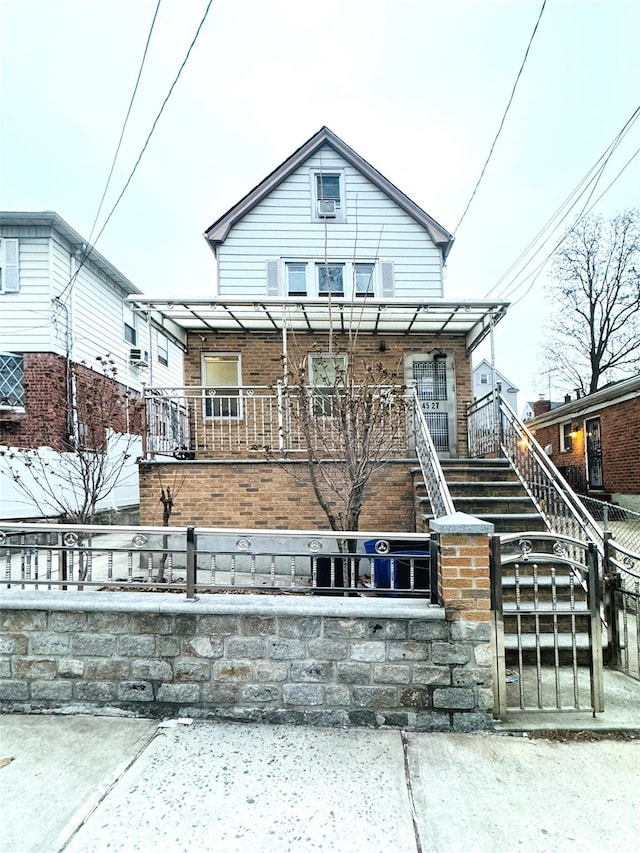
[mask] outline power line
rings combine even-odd
[[[456,234],[468,211],[471,205],[481,183],[504,125],[520,79],[524,69],[533,40],[535,36],[546,5],[547,0],[543,0],[542,5],[528,44],[519,70],[516,76],[509,99],[503,114],[498,130],[491,146],[487,157],[475,186],[467,204],[454,230],[454,235]]]
[[[105,186],[91,229],[89,236],[89,244],[91,242],[106,195],[108,191],[122,143],[125,132],[139,85],[154,28],[162,0],[158,0],[148,33],[143,53],[136,80],[122,127],[120,135]]]
[[[519,278],[542,250],[545,244],[587,192],[589,195],[575,221],[572,230],[578,224],[613,185],[638,153],[634,154],[594,203],[586,208],[614,152],[640,116],[640,106],[638,106],[598,159],[528,245],[489,291],[485,298],[489,297],[523,258],[533,249],[537,241],[541,239],[545,232],[551,230],[548,236],[543,239],[540,245],[501,291],[501,297],[506,298],[517,291],[531,276],[539,272],[565,238],[569,232],[563,236],[538,267],[522,281],[516,284]]]
[[[135,163],[119,195],[111,209],[105,221],[92,244],[88,246],[75,272],[59,298],[63,298],[76,278],[80,270],[89,259],[92,252],[128,188],[131,182],[154,133],[157,125],[187,63],[191,53],[197,41],[203,26],[208,16],[213,0],[208,0],[206,8],[182,62],[166,96],[163,101]]]

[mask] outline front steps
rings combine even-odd
[[[494,524],[495,533],[503,533],[546,529],[545,523],[506,459],[448,459],[440,462],[456,510]],[[425,527],[432,517],[429,502],[423,482],[416,483],[418,512]]]

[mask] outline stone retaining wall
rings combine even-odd
[[[444,610],[421,601],[365,598],[291,598],[284,596],[208,595],[191,604],[177,595],[128,593],[9,591],[0,593],[0,712],[121,713],[149,716],[187,716],[239,720],[345,726],[386,726],[439,731],[472,731],[490,727],[493,698],[489,621],[446,621]]]

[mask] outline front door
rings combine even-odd
[[[587,466],[587,474],[588,488],[597,490],[603,488],[603,472],[602,457],[601,426],[600,417],[587,419],[585,425]]]
[[[406,383],[415,383],[418,395],[438,456],[446,458],[457,455],[456,432],[456,413],[454,369],[451,357],[438,349],[434,354],[412,354],[406,357],[405,368]]]

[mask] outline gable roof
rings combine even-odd
[[[207,229],[204,234],[214,253],[216,246],[224,242],[231,228],[254,207],[273,191],[281,182],[289,176],[324,145],[329,145],[351,165],[391,199],[429,233],[434,244],[440,247],[445,261],[454,240],[453,236],[443,227],[328,128],[324,126],[261,182]]]
[[[474,378],[479,373],[484,371],[491,372],[492,368],[490,362],[486,359],[482,359],[473,369]],[[495,369],[495,374],[505,386],[508,386],[508,390],[515,392],[519,390],[507,377],[496,368]]]

